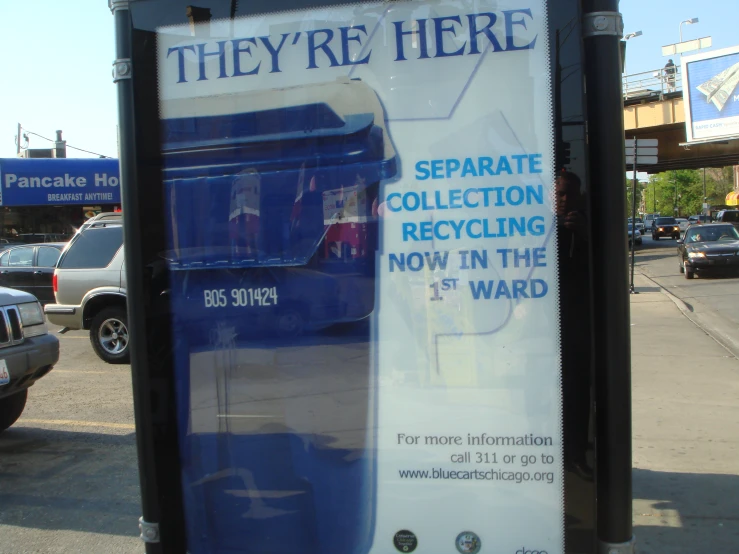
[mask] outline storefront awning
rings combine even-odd
[[[726,205],[732,206],[736,206],[739,205],[739,191],[733,191],[726,195]]]

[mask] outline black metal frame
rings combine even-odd
[[[132,59],[133,76],[117,81],[120,143],[120,167],[125,224],[125,253],[129,300],[128,310],[132,349],[132,370],[143,521],[159,524],[159,542],[146,542],[147,554],[184,553],[186,549],[176,422],[176,406],[171,354],[179,337],[172,335],[168,318],[167,284],[156,255],[165,248],[159,217],[164,205],[162,194],[151,194],[151,186],[161,182],[157,99],[151,88],[157,81],[154,55],[156,26],[174,22],[175,18],[163,12],[164,0],[136,3],[138,18],[151,17],[152,23],[135,25],[127,2],[114,0],[117,60]],[[631,437],[629,309],[624,217],[624,151],[619,36],[599,36],[580,39],[585,63],[582,76],[587,84],[587,117],[576,123],[558,120],[559,126],[574,125],[581,128],[584,156],[578,165],[589,193],[589,220],[597,232],[591,233],[592,323],[581,331],[593,341],[592,379],[598,411],[597,424],[596,483],[585,477],[578,485],[594,497],[597,488],[597,537],[602,545],[628,543],[632,538],[631,507]],[[238,7],[235,15],[298,8],[306,3],[300,0],[285,0]],[[581,0],[580,15],[597,11],[618,12],[618,0]],[[233,16],[234,2],[211,2],[214,17]],[[594,553],[598,548],[594,539],[566,549],[570,552]],[[177,22],[184,23],[185,0],[169,0],[167,8],[182,11]],[[585,403],[591,418],[595,409],[590,399],[566,399]],[[319,1],[311,4],[338,4],[346,1]],[[570,524],[564,523],[570,546]],[[604,228],[594,222],[613,222]]]

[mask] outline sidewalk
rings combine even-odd
[[[637,274],[634,283],[639,294],[631,296],[633,430],[634,530],[639,554],[694,554],[714,552],[739,552],[739,377],[739,360],[683,314],[669,296],[651,281]]]

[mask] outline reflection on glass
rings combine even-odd
[[[344,552],[364,552],[371,540],[371,467],[369,321],[363,321],[374,309],[375,252],[377,247],[376,201],[379,181],[396,173],[394,153],[384,128],[384,117],[375,93],[361,81],[344,81],[245,95],[240,102],[253,110],[224,116],[198,116],[162,120],[170,245],[166,255],[171,269],[171,299],[176,327],[188,346],[176,354],[179,394],[190,410],[180,422],[186,503],[201,508],[187,512],[191,552],[207,552],[215,540],[224,551],[240,551],[240,537],[249,536],[251,552],[321,553],[338,540]]]

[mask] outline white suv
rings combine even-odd
[[[56,303],[45,305],[45,312],[50,322],[64,327],[61,332],[82,329],[89,330],[93,349],[100,358],[109,363],[128,363],[130,358],[127,323],[126,300],[126,283],[123,246],[123,229],[121,217],[87,221],[62,253],[54,273],[53,284]]]

